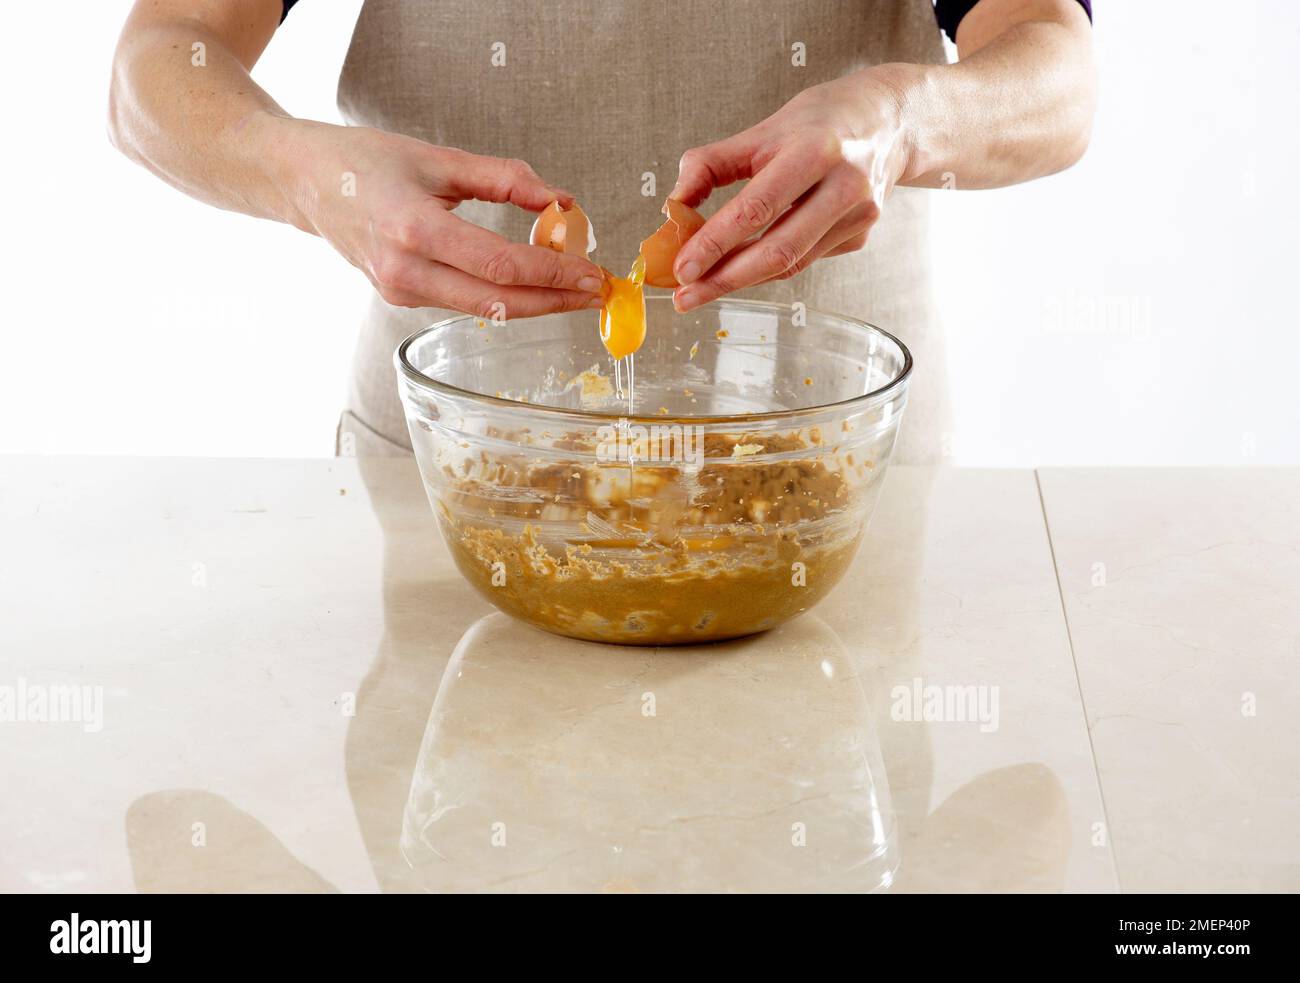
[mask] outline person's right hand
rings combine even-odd
[[[477,155],[378,130],[281,119],[275,125],[293,127],[290,145],[295,224],[326,239],[341,254],[366,275],[386,302],[403,307],[445,307],[486,318],[517,318],[601,306],[601,269],[586,258],[508,240],[451,213],[461,200],[474,199],[510,204],[536,213],[557,199],[566,208],[574,197],[547,184],[523,161]]]

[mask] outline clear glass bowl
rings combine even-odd
[[[629,367],[615,367],[599,341],[596,311],[587,311],[502,323],[461,315],[413,334],[398,347],[395,361],[413,447],[440,528],[460,572],[496,607],[538,627],[570,637],[627,644],[683,644],[737,637],[771,628],[812,607],[835,585],[851,562],[881,487],[906,400],[912,356],[897,338],[865,322],[777,304],[726,299],[687,314],[676,314],[668,295],[647,296],[648,339]]]

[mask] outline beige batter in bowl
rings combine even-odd
[[[464,316],[435,324],[404,341],[395,360],[415,453],[445,540],[461,572],[494,606],[539,628],[582,639],[640,645],[680,644],[731,638],[768,629],[812,607],[837,583],[853,558],[880,489],[904,406],[912,358],[898,339],[864,322],[766,303],[723,301],[684,315],[675,313],[667,296],[648,297],[648,340],[635,357],[635,387],[625,362],[616,369],[600,344],[592,311],[501,323]]]

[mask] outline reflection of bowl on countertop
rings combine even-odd
[[[844,575],[875,503],[905,403],[912,358],[898,339],[864,322],[773,304],[727,300],[684,315],[675,312],[667,295],[647,298],[648,340],[635,357],[634,411],[630,413],[597,334],[594,312],[585,311],[501,324],[464,315],[431,326],[403,341],[395,358],[413,446],[438,522],[460,571],[497,608],[547,630],[587,639],[635,644],[687,643],[734,637],[770,628],[811,607]]]
[[[814,614],[756,637],[708,646],[654,650],[616,649],[548,636],[495,612],[475,622],[462,636],[445,668],[417,756],[402,822],[400,848],[420,887],[431,892],[865,892],[890,887],[899,863],[897,826],[870,699],[852,655],[831,628]]]

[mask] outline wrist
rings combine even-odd
[[[311,216],[311,203],[316,197],[312,165],[318,155],[312,150],[314,130],[330,125],[259,110],[244,122],[249,138],[252,157],[251,164],[260,178],[260,185],[264,190],[262,206],[269,216],[313,234],[318,234],[315,223]]]
[[[926,176],[944,170],[944,153],[941,144],[942,128],[935,126],[932,111],[934,96],[934,76],[935,66],[903,63],[889,63],[868,69],[865,73],[883,98],[893,136],[896,185],[925,183]]]

